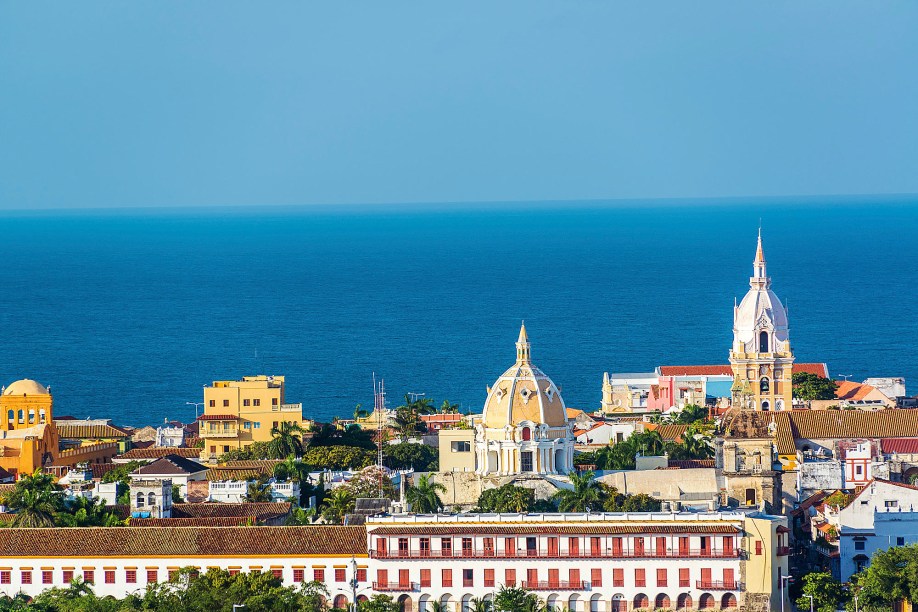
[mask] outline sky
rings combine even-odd
[[[918,3],[913,1],[815,0],[805,2],[522,0],[443,2],[171,1],[50,3],[0,0],[0,209],[506,201],[918,193]]]

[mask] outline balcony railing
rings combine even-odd
[[[238,437],[238,430],[235,429],[231,430],[218,430],[210,431],[206,430],[201,433],[202,437],[207,438],[234,438]]]
[[[553,591],[558,590],[581,591],[586,590],[586,583],[583,581],[577,581],[573,582],[567,581],[522,581],[521,585],[523,589],[538,591]]]
[[[302,403],[298,403],[294,404],[290,404],[272,405],[272,412],[298,412],[302,410]]]
[[[740,590],[740,583],[736,581],[700,581],[696,581],[696,589],[705,590]]]
[[[690,549],[640,552],[628,550],[617,551],[613,549],[581,551],[576,553],[567,551],[560,552],[537,549],[525,549],[514,554],[507,554],[505,550],[491,549],[476,549],[460,548],[449,551],[433,550],[370,550],[370,557],[380,559],[397,559],[488,558],[508,559],[521,558],[537,558],[542,559],[571,558],[592,559],[599,558],[622,559],[644,559],[665,558],[676,559],[699,558],[722,559],[739,559],[743,557],[743,551],[739,549],[723,551],[724,550]]]
[[[378,582],[374,581],[372,587],[374,591],[387,592],[412,592],[420,590],[417,582]]]
[[[787,546],[778,546],[776,550],[777,557],[778,556],[787,556],[791,554],[791,548]]]

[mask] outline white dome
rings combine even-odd
[[[753,275],[750,279],[750,288],[741,302],[734,310],[734,351],[751,353],[760,352],[777,352],[789,339],[789,330],[787,312],[777,295],[771,290],[771,280],[767,273],[760,232],[758,239]],[[763,337],[768,345],[764,351],[759,335],[767,331],[767,337]]]

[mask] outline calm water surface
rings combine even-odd
[[[200,401],[204,383],[258,372],[287,375],[289,401],[303,401],[307,415],[321,419],[352,414],[354,403],[372,404],[371,372],[384,377],[393,406],[407,390],[479,408],[488,385],[515,359],[514,343],[521,318],[527,321],[535,362],[561,386],[567,405],[588,408],[599,406],[602,371],[648,371],[660,364],[725,363],[730,344],[733,299],[746,293],[760,217],[764,228],[765,252],[776,293],[789,305],[792,343],[799,361],[826,361],[834,375],[906,377],[912,394],[918,381],[917,205],[903,202],[796,202],[781,200],[691,206],[549,205],[424,211],[400,209],[326,211],[299,209],[2,214],[0,223],[0,382],[30,377],[52,386],[57,414],[114,418],[116,422],[139,425],[194,417],[186,401]]]

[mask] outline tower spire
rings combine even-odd
[[[759,227],[756,252],[754,262],[754,272],[750,282],[751,286],[755,287],[759,285],[768,285],[768,280],[766,268],[766,262],[764,254],[761,231],[761,227]]]
[[[517,363],[530,363],[530,344],[525,326],[524,320],[521,325],[520,333],[516,343],[517,353]]]

